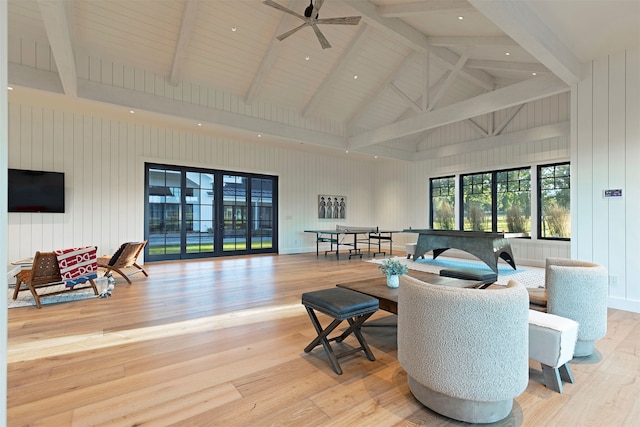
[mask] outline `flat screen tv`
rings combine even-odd
[[[65,197],[64,174],[59,172],[38,171],[14,169],[8,169],[8,212],[34,212],[65,213]]]

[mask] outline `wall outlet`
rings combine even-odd
[[[617,276],[613,275],[610,275],[609,278],[609,286],[610,288],[614,288],[617,287],[618,282],[617,278],[618,280]]]

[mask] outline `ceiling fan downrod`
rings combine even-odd
[[[313,10],[313,5],[312,1],[314,0],[310,0],[310,2],[309,6],[307,6],[304,12],[304,16],[308,18],[311,17]],[[319,15],[319,13],[317,13],[315,19],[318,19]]]

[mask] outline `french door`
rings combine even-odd
[[[145,238],[149,241],[146,247],[145,259],[151,261],[205,257],[241,254],[277,252],[277,177],[154,164],[145,165]]]

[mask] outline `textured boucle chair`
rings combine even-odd
[[[547,258],[546,262],[545,283],[547,294],[547,312],[574,320],[579,323],[577,341],[575,346],[574,357],[582,357],[591,355],[595,348],[595,340],[599,339],[606,335],[607,320],[608,276],[606,268],[594,263],[570,259],[554,258]]]
[[[398,306],[398,359],[407,373],[409,386],[413,395],[423,404],[434,411],[451,418],[471,423],[488,423],[498,421],[508,416],[512,409],[513,399],[524,391],[527,386],[529,377],[528,356],[528,319],[529,311],[528,294],[524,286],[512,280],[508,286],[490,290],[459,288],[431,285],[404,275],[400,279]]]

